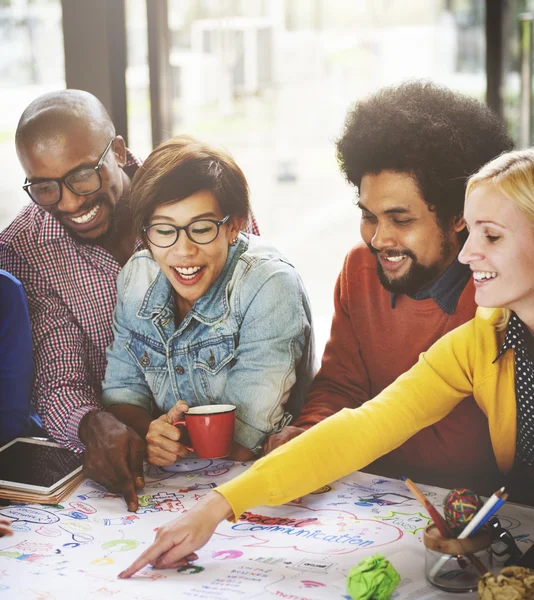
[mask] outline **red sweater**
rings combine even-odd
[[[405,295],[398,295],[395,308],[391,308],[391,293],[383,288],[376,273],[376,259],[365,246],[359,245],[352,249],[346,258],[335,288],[335,308],[330,338],[326,346],[321,365],[301,414],[295,425],[308,428],[345,407],[354,408],[374,397],[416,362],[419,355],[446,333],[474,317],[476,308],[472,278],[466,285],[453,315],[449,315],[439,308],[433,299],[414,300]],[[476,486],[480,481],[489,482],[498,472],[490,442],[487,419],[471,397],[464,401],[443,420],[431,427],[424,429],[391,453],[369,466],[367,471],[385,476],[398,477],[404,474],[413,479],[445,487]]]

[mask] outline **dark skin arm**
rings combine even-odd
[[[93,411],[86,414],[81,421],[79,429],[79,437],[86,447],[84,466],[83,471],[84,475],[101,484],[114,493],[123,494],[129,511],[134,513],[138,507],[138,500],[136,490],[144,488],[143,463],[145,452],[145,441],[135,430],[119,420],[111,412],[99,411]]]
[[[134,430],[141,438],[145,439],[147,433],[151,422],[152,422],[152,416],[145,410],[137,406],[128,404],[118,404],[107,407],[107,411],[115,416],[120,421]]]

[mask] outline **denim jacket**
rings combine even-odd
[[[172,286],[147,250],[134,254],[118,277],[118,301],[114,313],[114,340],[107,350],[108,363],[103,388],[102,405],[133,404],[152,412],[155,404],[160,411],[168,412],[180,398],[190,406],[227,403],[237,406],[235,441],[257,452],[268,435],[278,430],[300,412],[315,371],[314,343],[309,300],[300,277],[291,264],[261,238],[241,232],[237,245],[229,248],[228,258],[220,275],[203,296],[196,301],[177,329],[175,322],[175,309]]]

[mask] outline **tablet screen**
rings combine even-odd
[[[83,455],[76,454],[64,448],[20,441],[17,441],[0,452],[0,480],[7,482],[37,486],[49,488],[83,464]]]

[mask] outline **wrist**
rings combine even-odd
[[[90,410],[82,417],[79,423],[78,430],[78,436],[80,440],[83,444],[87,445],[87,440],[89,435],[89,431],[93,426],[94,422],[98,419],[100,414],[108,414],[101,410]]]
[[[233,512],[231,506],[223,495],[214,490],[210,492],[202,501],[204,510],[211,516],[217,525],[225,520],[233,517]]]

